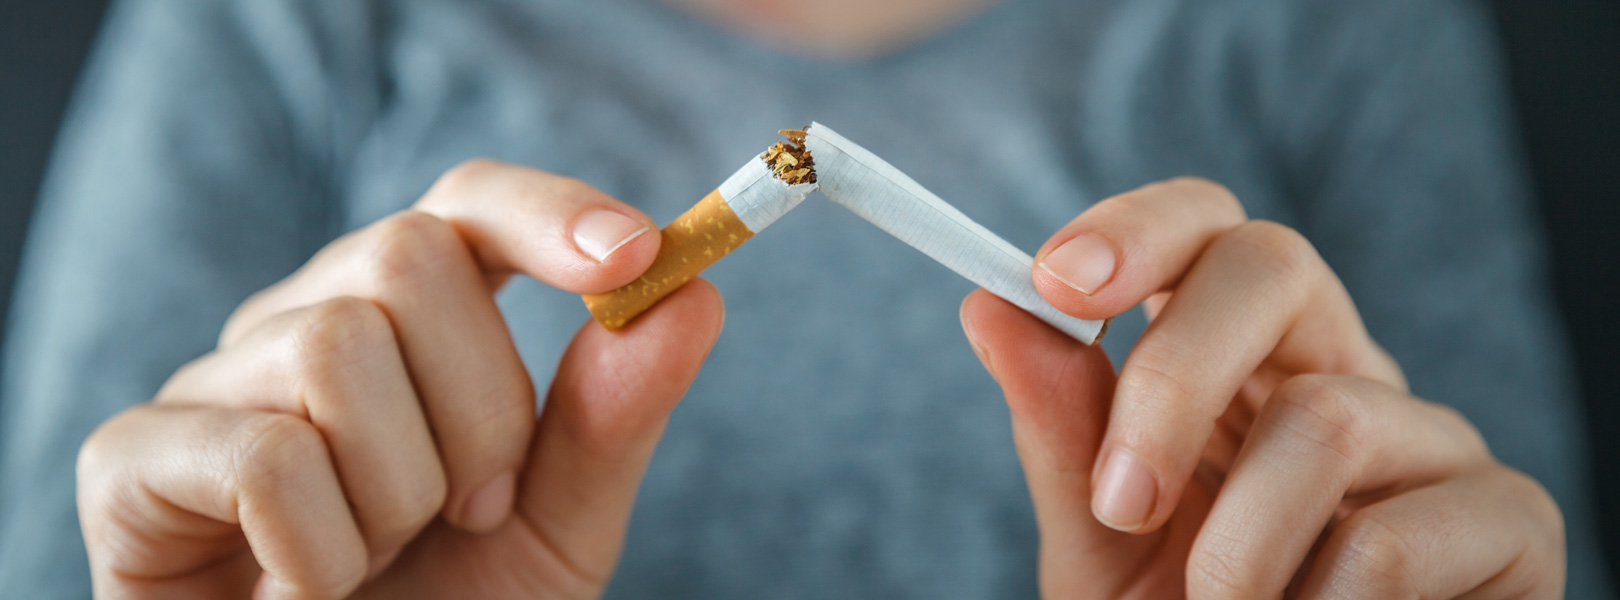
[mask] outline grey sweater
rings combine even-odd
[[[115,5],[61,140],[31,237],[5,354],[0,430],[0,595],[44,599],[88,596],[87,566],[74,508],[74,455],[83,438],[105,417],[149,398],[175,368],[210,349],[227,313],[251,293],[285,276],[331,239],[409,205],[450,165],[484,155],[581,178],[667,222],[788,127],[819,120],[860,141],[1028,252],[1095,200],[1162,178],[1191,173],[1232,187],[1253,214],[1303,230],[1346,282],[1373,333],[1403,364],[1418,394],[1456,406],[1479,426],[1500,458],[1545,483],[1568,517],[1571,598],[1605,597],[1566,352],[1545,289],[1543,255],[1507,113],[1494,42],[1478,5],[1442,0],[1010,0],[944,33],[869,61],[831,62],[797,58],[752,45],[654,0],[126,0]],[[708,273],[728,299],[728,327],[668,429],[638,503],[612,597],[1033,597],[1037,534],[999,391],[963,341],[956,315],[967,282],[817,196]],[[567,338],[587,316],[578,298],[526,280],[509,285],[500,302],[541,390]],[[1133,315],[1111,334],[1109,351],[1121,358],[1143,326]]]

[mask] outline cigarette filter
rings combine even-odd
[[[961,275],[1085,344],[1096,344],[1105,332],[1109,321],[1085,321],[1060,312],[1038,294],[1032,279],[1033,258],[977,223],[874,154],[818,123],[807,128],[805,146],[815,157],[823,194]]]
[[[713,192],[661,230],[661,245],[653,263],[643,275],[633,282],[610,292],[583,296],[584,302],[596,320],[609,330],[619,329],[718,260],[728,254],[802,202],[817,186],[817,173],[811,154],[803,147],[804,131],[783,130],[790,140],[775,145],[760,156],[750,160]]]

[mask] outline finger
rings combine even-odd
[[[1040,571],[1044,597],[1072,597],[1083,594],[1114,598],[1140,574],[1137,569],[1123,568],[1145,558],[1157,545],[1153,538],[1123,535],[1099,524],[1087,509],[1091,492],[1088,474],[1103,430],[1114,381],[1113,371],[1105,354],[1048,327],[1021,310],[981,289],[966,297],[960,312],[964,329],[977,355],[1002,387],[1010,410],[1015,443],[1024,469],[1041,534]],[[1152,580],[1166,593],[1180,591],[1179,580],[1172,577]]]
[[[192,597],[243,597],[253,586],[254,571],[232,570],[236,578],[188,577],[240,551],[241,535],[264,572],[260,584],[288,597],[339,598],[356,589],[366,572],[366,551],[358,527],[351,516],[320,434],[304,420],[284,415],[211,408],[142,405],[107,422],[86,443],[79,461],[79,503],[98,597],[149,596],[165,590]]]
[[[472,249],[480,264],[493,273],[521,272],[553,286],[576,293],[598,293],[616,289],[632,281],[650,266],[661,242],[656,223],[636,209],[578,180],[485,159],[467,162],[445,175],[417,204],[415,209],[435,215],[451,224]]]
[[[376,305],[358,298],[340,297],[274,317],[233,347],[213,353],[181,369],[158,394],[159,403],[215,406],[282,413],[308,419],[327,442],[346,497],[351,504],[371,557],[371,573],[379,572],[443,507],[447,485],[430,430],[400,355],[388,319]]]
[[[1254,423],[1195,542],[1187,566],[1188,596],[1202,598],[1280,598],[1306,555],[1347,497],[1396,493],[1492,463],[1481,436],[1453,410],[1409,397],[1381,383],[1359,377],[1308,375],[1290,379],[1273,393]]]
[[[1362,375],[1404,387],[1394,363],[1373,343],[1342,286],[1304,238],[1289,228],[1258,220],[1232,229],[1213,242],[1181,281],[1160,314],[1137,343],[1122,368],[1101,456],[1095,468],[1094,512],[1099,519],[1123,531],[1150,531],[1166,521],[1210,440],[1217,420],[1248,380],[1275,386],[1275,374],[1306,372]],[[1263,399],[1269,390],[1257,388],[1246,390]]]
[[[247,331],[235,327],[274,307],[289,310],[345,295],[373,302],[391,323],[394,336],[436,440],[449,487],[442,515],[453,525],[475,532],[490,531],[509,515],[517,477],[533,425],[535,399],[532,384],[478,263],[450,224],[426,213],[407,211],[385,219],[333,243],[297,273],[247,303],[227,327],[225,349],[231,348]]]
[[[419,204],[420,210],[400,213],[335,242],[292,277],[252,298],[228,321],[221,343],[226,347],[270,315],[342,294],[374,300],[393,321],[401,350],[439,443],[450,487],[443,515],[452,523],[472,531],[490,531],[509,515],[519,465],[533,425],[533,388],[490,293],[489,282],[514,269],[575,292],[603,291],[624,284],[645,269],[656,253],[658,236],[642,236],[653,225],[644,215],[576,181],[489,161],[472,161],[448,173]]]
[[[1054,234],[1037,254],[1034,282],[1044,298],[1063,311],[1083,319],[1102,319],[1119,315],[1157,292],[1174,287],[1208,244],[1220,234],[1244,222],[1245,212],[1235,197],[1223,187],[1201,179],[1183,178],[1147,186],[1100,202]]]
[[[1319,599],[1356,598],[1561,598],[1565,579],[1565,550],[1562,518],[1554,501],[1538,483],[1523,474],[1499,466],[1400,495],[1356,511],[1339,524],[1324,542],[1301,586],[1300,598]]]
[[[520,514],[558,559],[550,568],[559,580],[571,580],[599,593],[608,578],[619,553],[636,492],[648,462],[672,410],[693,380],[723,326],[724,308],[719,293],[706,281],[695,279],[626,328],[613,334],[589,322],[581,329],[561,361],[531,450],[532,458],[524,478]]]
[[[522,273],[559,288],[576,293],[596,293],[618,288],[642,274],[655,258],[660,236],[643,234],[657,229],[655,223],[640,211],[579,181],[531,169],[486,159],[468,161],[446,173],[414,207],[414,212],[429,214],[449,225],[455,241],[464,244],[487,281],[501,282],[507,274]],[[393,254],[378,252],[371,258],[379,270],[415,268],[415,258],[434,260],[441,249],[430,244],[443,240],[432,230],[438,227],[407,212],[368,227],[371,239],[398,236],[403,244],[429,243],[420,253]],[[256,295],[233,314],[221,338],[227,343],[269,316],[315,302],[306,295],[284,289],[297,286],[282,283]],[[346,252],[328,247],[299,273],[322,270],[316,263],[347,263]],[[384,250],[364,243],[349,243],[350,250]],[[367,234],[350,234],[345,240]]]

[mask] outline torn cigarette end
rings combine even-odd
[[[1113,318],[1111,317],[1103,320],[1099,330],[1094,339],[1090,342],[1089,346],[1099,346],[1106,335],[1112,322]]]
[[[752,159],[718,188],[661,230],[659,250],[651,266],[635,281],[611,292],[584,295],[583,300],[595,319],[610,331],[621,328],[796,206],[815,188],[816,176],[813,159],[804,145],[804,131],[782,130],[788,141],[776,143],[756,159]]]
[[[773,175],[787,184],[792,185],[817,182],[813,158],[804,144],[807,133],[802,130],[779,130],[779,134],[785,136],[788,140],[777,143],[760,156],[772,169]]]

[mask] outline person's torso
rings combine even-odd
[[[383,39],[381,112],[347,160],[342,189],[345,227],[354,229],[410,205],[446,168],[482,155],[579,178],[667,223],[777,138],[776,130],[821,121],[875,152],[1028,253],[1089,205],[1109,195],[1175,175],[1210,176],[1239,191],[1252,215],[1290,220],[1248,98],[1226,95],[1221,57],[1195,55],[1220,41],[1184,39],[1188,25],[1178,2],[1010,1],[930,39],[875,60],[838,64],[789,57],[745,42],[654,0],[491,2],[422,0],[398,3]],[[645,480],[612,596],[626,597],[685,595],[1033,597],[1037,534],[999,390],[962,337],[956,310],[972,284],[817,195],[706,273],[727,298],[727,328],[673,419]],[[588,316],[579,298],[522,278],[505,289],[500,300],[529,367],[543,390],[563,346]],[[1141,329],[1134,314],[1113,330],[1108,345],[1117,359]]]

